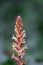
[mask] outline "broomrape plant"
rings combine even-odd
[[[27,45],[24,45],[25,41],[25,39],[24,39],[26,36],[25,30],[22,30],[23,27],[22,20],[21,16],[18,16],[16,20],[15,29],[14,30],[16,35],[14,37],[14,34],[12,38],[15,42],[12,43],[12,49],[16,51],[17,55],[17,58],[13,53],[12,58],[15,59],[18,65],[25,65],[26,63],[27,62],[22,60],[22,59],[25,54],[25,49],[27,49]]]

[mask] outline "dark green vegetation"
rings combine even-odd
[[[43,0],[0,0],[0,47],[2,44],[2,48],[1,46],[0,49],[3,53],[2,54],[5,54],[7,56],[8,56],[8,60],[6,57],[6,59],[4,62],[4,59],[3,61],[2,63],[0,60],[0,64],[5,65],[17,65],[14,63],[17,63],[10,58],[10,53],[14,52],[12,50],[12,46],[11,46],[13,41],[12,41],[11,37],[12,39],[12,35],[14,31],[13,31],[15,23],[16,18],[18,15],[22,16],[24,27],[24,28],[26,31],[26,44],[27,44],[29,48],[25,57],[26,61],[27,59],[27,64],[30,65],[39,65],[39,64],[42,65],[39,63],[43,63]],[[4,58],[5,58],[4,55],[3,56],[4,57],[1,57],[3,60]],[[16,54],[15,51],[14,53]],[[7,49],[7,53],[6,51]],[[0,55],[1,56],[2,56],[1,54]],[[28,61],[29,59],[29,63]],[[37,63],[38,61],[38,64]]]

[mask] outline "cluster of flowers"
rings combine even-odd
[[[18,65],[25,65],[26,62],[22,60],[22,59],[25,54],[25,49],[27,49],[27,45],[24,45],[25,41],[25,39],[24,39],[26,36],[25,30],[22,30],[23,27],[22,20],[21,16],[18,16],[16,20],[15,29],[14,30],[16,35],[15,36],[13,35],[12,39],[16,42],[14,43],[13,41],[12,48],[14,50],[15,50],[18,56],[16,57],[13,53],[12,58],[16,60]]]

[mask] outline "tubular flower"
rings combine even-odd
[[[22,30],[23,27],[22,20],[21,16],[18,16],[16,20],[15,28],[14,29],[16,36],[13,35],[12,39],[16,42],[14,43],[13,41],[12,48],[14,50],[15,50],[18,56],[16,57],[13,53],[12,58],[16,60],[18,65],[25,65],[26,61],[23,61],[22,59],[25,54],[25,49],[29,49],[27,47],[27,45],[22,45],[25,43],[25,39],[24,39],[26,36],[25,30]]]

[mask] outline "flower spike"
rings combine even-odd
[[[22,20],[21,16],[18,16],[16,20],[15,26],[13,27],[15,27],[14,31],[15,31],[16,36],[13,35],[12,39],[16,42],[14,43],[13,41],[12,48],[14,50],[15,50],[18,56],[16,57],[13,53],[12,58],[16,60],[18,65],[25,65],[26,63],[27,62],[22,60],[23,56],[27,53],[25,53],[25,49],[29,49],[27,47],[27,45],[22,45],[25,43],[25,39],[24,39],[26,36],[25,30],[22,30],[23,26]]]

